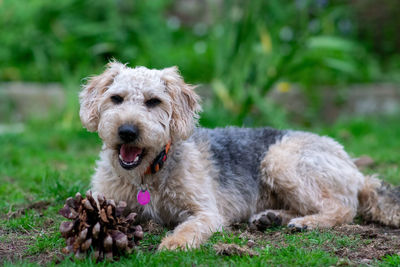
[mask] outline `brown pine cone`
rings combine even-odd
[[[110,260],[117,259],[122,254],[132,252],[133,248],[138,245],[140,240],[143,239],[143,231],[141,226],[135,223],[136,213],[131,213],[125,217],[124,212],[127,205],[124,201],[120,201],[117,206],[113,200],[106,200],[104,196],[98,195],[98,200],[99,208],[90,190],[86,194],[86,198],[82,198],[81,194],[77,193],[75,197],[68,198],[65,205],[58,213],[71,221],[63,221],[60,226],[61,235],[66,239],[66,246],[62,251],[67,254],[73,253],[78,259],[93,249],[93,256],[96,261],[101,261],[105,258]]]

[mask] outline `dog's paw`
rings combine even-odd
[[[166,236],[162,241],[158,248],[158,250],[174,250],[178,249],[185,250],[191,249],[195,247],[195,244],[192,242],[188,242],[188,241],[185,237],[172,234],[173,235]]]
[[[306,230],[310,230],[314,228],[312,224],[313,223],[311,223],[303,218],[297,218],[290,220],[290,221],[287,226],[288,226],[288,228],[295,232],[301,232]]]
[[[256,229],[260,231],[264,231],[268,228],[272,227],[279,226],[282,224],[282,218],[278,213],[271,211],[267,211],[257,215],[251,219],[251,228]]]

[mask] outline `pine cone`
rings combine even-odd
[[[127,205],[124,201],[120,201],[117,206],[113,200],[106,200],[104,196],[98,194],[98,198],[99,209],[95,200],[92,195],[91,191],[88,191],[84,200],[79,192],[74,198],[68,198],[65,205],[58,213],[71,221],[63,221],[60,226],[61,235],[66,239],[67,246],[62,250],[65,254],[74,253],[77,258],[80,258],[92,249],[93,251],[93,256],[96,261],[101,261],[105,258],[110,260],[117,259],[122,253],[130,253],[134,247],[138,245],[140,240],[143,239],[143,231],[141,226],[135,223],[136,213],[131,213],[125,217],[124,212]]]

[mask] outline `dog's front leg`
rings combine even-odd
[[[203,243],[215,232],[219,230],[222,226],[222,220],[218,214],[208,213],[198,213],[190,217],[185,221],[176,227],[173,233],[169,235],[164,238],[159,246],[159,250],[166,249],[172,250],[180,248],[185,250],[199,247]]]

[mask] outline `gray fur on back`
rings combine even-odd
[[[270,146],[280,140],[286,132],[270,128],[256,128],[252,129],[248,128],[231,127],[211,129],[197,128],[191,138],[196,142],[208,142],[211,155],[216,168],[219,172],[218,177],[218,181],[221,189],[237,188],[242,194],[243,201],[251,203],[255,200],[256,194],[259,188],[260,174],[259,170],[261,161],[267,152]]]

